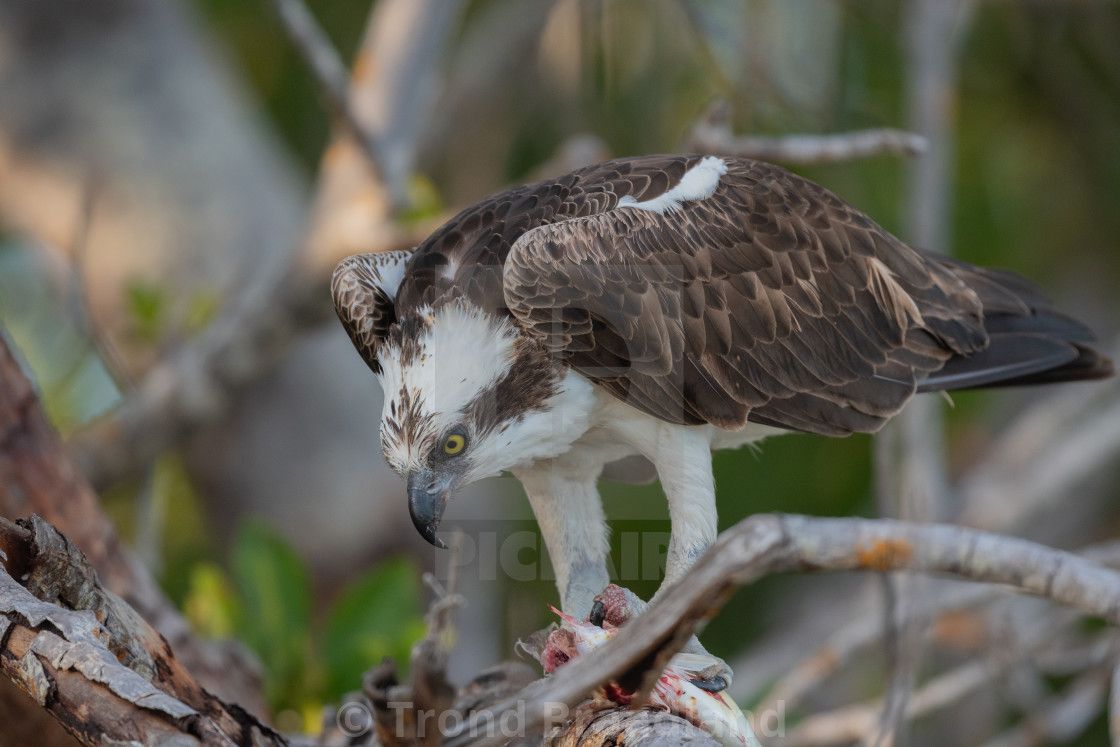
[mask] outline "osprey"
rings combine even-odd
[[[662,589],[680,577],[717,536],[717,517],[710,453],[792,430],[834,436],[876,431],[918,392],[1102,378],[1113,372],[1111,362],[1091,349],[1087,327],[1055,311],[1035,285],[1015,275],[912,249],[825,188],[767,163],[737,158],[667,155],[613,160],[552,180],[508,189],[458,214],[412,251],[359,255],[344,260],[333,273],[332,294],[339,318],[385,392],[380,444],[390,465],[406,479],[409,512],[418,532],[432,544],[447,501],[458,487],[508,470],[522,481],[549,550],[564,612],[582,620],[607,584],[608,530],[595,484],[611,462],[636,455],[653,464],[668,501],[672,528]],[[731,673],[718,665],[709,678],[717,690]]]

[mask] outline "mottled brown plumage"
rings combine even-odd
[[[1109,374],[1112,364],[1084,345],[1092,338],[1082,325],[1057,313],[1031,283],[1009,273],[988,270],[911,249],[828,190],[771,164],[730,158],[713,194],[661,213],[618,204],[626,197],[645,203],[674,188],[702,156],[651,156],[607,162],[549,181],[504,191],[457,215],[414,251],[402,275],[395,299],[354,273],[336,274],[334,299],[352,340],[375,371],[377,345],[425,307],[435,308],[459,298],[496,314],[508,314],[556,361],[568,366],[635,407],[668,422],[740,428],[748,421],[829,435],[874,431],[917,391],[1099,377]]]

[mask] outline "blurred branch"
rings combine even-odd
[[[73,457],[95,488],[103,488],[140,471],[161,454],[225,414],[241,392],[271,368],[301,331],[330,317],[326,280],[337,259],[355,251],[389,251],[414,246],[426,233],[423,227],[405,231],[393,222],[385,187],[373,176],[364,160],[357,166],[339,150],[349,138],[334,143],[325,154],[312,227],[301,251],[294,252],[284,264],[260,268],[221,314],[202,334],[153,366],[146,377],[116,410],[76,434],[69,443]],[[386,114],[381,128],[368,113],[369,96],[391,103],[408,94],[424,71],[415,65],[373,65],[372,42],[390,39],[393,53],[410,58],[442,44],[458,1],[385,0],[374,7],[349,96],[362,124],[374,122],[368,129],[393,154],[410,153],[419,127],[398,127],[394,118],[399,115],[412,123],[422,110],[417,97]],[[387,174],[401,167],[396,160],[391,168],[381,161]],[[392,137],[380,134],[392,130]]]
[[[1006,427],[993,442],[992,450],[953,487],[962,509],[953,521],[988,531],[1014,533],[1043,509],[1056,505],[1092,475],[1112,464],[1120,453],[1120,377],[1088,385],[1072,386],[1041,398]],[[796,701],[823,679],[844,666],[852,657],[882,638],[881,615],[861,592],[839,600],[828,600],[828,614],[848,621],[810,656],[805,656],[803,643],[816,616],[811,610],[780,626],[781,643],[769,637],[763,647],[755,647],[732,663],[733,671],[753,674],[736,678],[734,686],[737,697],[748,697],[752,692],[751,682],[762,683],[776,678],[778,682],[766,697]],[[967,587],[947,592],[943,598],[925,602],[915,613],[926,619],[940,612],[982,602],[985,593]],[[1093,561],[1114,566],[1117,560],[1100,547],[1086,552]],[[1110,345],[1108,352],[1114,358],[1120,354],[1120,345]]]
[[[1048,744],[1068,742],[1080,734],[1099,716],[1102,703],[1106,699],[1110,676],[1107,668],[1098,667],[1082,674],[1061,693],[1048,698],[1033,709],[1013,728],[991,740],[984,743],[983,747],[1041,747]]]
[[[1042,400],[1027,410],[1002,432],[989,455],[960,482],[961,512],[956,521],[978,528],[1015,532],[1030,517],[1060,501],[1072,489],[1105,466],[1114,463],[1120,453],[1120,378],[1114,377],[1090,386],[1076,386]],[[1115,357],[1120,353],[1120,345],[1112,345],[1109,352]]]
[[[1120,663],[1117,663],[1113,668],[1112,676],[1110,684],[1110,688],[1108,710],[1108,718],[1111,747],[1120,747]]]
[[[906,5],[905,24],[907,125],[924,139],[925,148],[909,163],[910,186],[908,202],[907,237],[911,245],[939,252],[948,252],[949,213],[957,68],[956,57],[961,5],[957,0],[910,0]],[[943,521],[949,514],[942,403],[934,398],[917,398],[875,438],[875,485],[880,515],[919,521]],[[889,666],[889,679],[878,729],[865,731],[864,745],[903,745],[907,740],[909,701],[923,648],[922,632],[915,619],[907,619],[906,612],[924,593],[925,580],[902,574],[884,578],[885,642]]]
[[[456,693],[447,676],[447,646],[450,638],[452,614],[466,602],[455,590],[458,566],[462,545],[462,534],[457,532],[450,545],[452,574],[445,589],[429,572],[423,578],[435,594],[427,614],[427,630],[424,637],[414,645],[411,653],[409,682],[404,685],[398,684],[396,665],[388,657],[363,678],[363,691],[372,706],[378,739],[384,747],[405,746],[414,744],[437,745],[442,740],[438,730],[424,723],[430,719],[432,725],[443,722],[444,713],[453,708]],[[408,730],[402,732],[402,724],[408,724]]]
[[[314,202],[308,245],[305,252],[314,264],[329,270],[343,257],[383,245],[393,203],[399,204],[409,189],[421,140],[432,118],[432,104],[442,82],[440,65],[454,22],[465,6],[464,0],[382,0],[374,5],[353,67],[348,98],[360,124],[378,146],[382,179],[374,178],[357,152],[359,146],[343,131],[329,145],[320,166],[320,180]]]
[[[271,0],[270,4],[313,75],[326,105],[337,122],[348,129],[349,133],[359,144],[375,179],[381,179],[379,147],[371,134],[367,131],[351,106],[348,89],[350,76],[330,40],[302,0]],[[406,195],[392,192],[394,204],[399,207],[405,205]]]
[[[283,745],[284,739],[237,706],[227,705],[200,687],[175,656],[169,645],[130,606],[100,586],[97,574],[72,542],[36,515],[15,524],[0,518],[0,637],[0,672],[33,698],[83,744],[102,745],[106,739],[154,744],[190,736],[190,742],[208,745]]]
[[[1006,674],[1013,667],[1033,658],[1052,646],[1058,633],[1073,622],[1067,614],[1056,620],[1043,620],[1029,636],[1016,642],[1006,650],[992,651],[989,660],[970,661],[932,678],[910,696],[903,716],[908,723],[922,718],[974,694]],[[812,715],[800,722],[780,744],[784,747],[803,747],[845,744],[879,731],[883,703],[881,699],[873,702],[847,705],[829,712]],[[1116,657],[1112,645],[1092,648],[1092,657],[1082,669],[1098,668]],[[1069,653],[1063,649],[1059,652],[1063,658]]]
[[[728,104],[718,101],[713,103],[694,125],[686,137],[683,148],[689,152],[742,157],[796,164],[820,164],[885,155],[911,156],[922,153],[927,145],[923,136],[894,129],[875,129],[827,135],[787,135],[774,137],[735,135],[730,127]]]
[[[560,668],[543,686],[526,689],[516,697],[476,715],[446,744],[462,745],[488,721],[493,723],[506,711],[517,709],[526,728],[543,727],[562,709],[572,708],[603,682],[618,678],[636,668],[648,679],[659,675],[666,662],[725,601],[736,585],[748,584],[775,572],[832,570],[915,571],[925,573],[947,573],[972,580],[1003,584],[1057,601],[1120,626],[1120,575],[1076,556],[1022,540],[947,525],[917,524],[889,520],[827,519],[781,515],[755,515],[726,531],[680,582],[670,588],[642,614],[604,644],[594,657],[581,657]]]

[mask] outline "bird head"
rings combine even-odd
[[[548,351],[525,335],[506,317],[485,312],[460,300],[435,309],[424,307],[397,322],[377,355],[385,398],[381,427],[381,445],[388,463],[406,480],[410,515],[416,528],[429,543],[442,547],[435,534],[448,501],[457,488],[555,454],[563,437],[550,414],[555,398],[565,389]]]

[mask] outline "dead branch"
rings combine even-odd
[[[643,614],[603,645],[597,656],[577,659],[560,669],[543,687],[527,689],[512,699],[472,718],[447,745],[478,744],[466,735],[510,709],[520,709],[527,728],[540,728],[582,700],[594,688],[639,666],[647,678],[658,675],[667,660],[725,601],[735,587],[777,572],[835,570],[910,571],[950,574],[976,581],[1004,584],[1072,607],[1120,625],[1120,574],[1078,557],[1031,542],[952,526],[863,519],[827,519],[769,514],[750,517],[724,533],[694,567]]]
[[[1052,507],[1089,478],[1115,460],[1120,451],[1120,379],[1113,378],[1090,387],[1070,387],[1044,397],[1020,414],[1004,429],[985,457],[952,488],[962,507],[953,522],[988,531],[1018,533],[1030,517]],[[734,692],[741,698],[774,678],[789,685],[775,686],[767,700],[779,693],[788,702],[798,699],[824,677],[842,668],[852,657],[881,638],[881,618],[867,594],[859,593],[842,600],[832,600],[829,614],[848,621],[813,654],[805,657],[803,643],[806,635],[821,636],[820,632],[809,630],[816,615],[804,614],[784,625],[780,634],[783,645],[769,638],[766,648],[743,654],[733,664],[733,670],[751,674],[735,679]],[[967,606],[981,600],[983,593],[965,587],[923,606],[922,617]],[[1085,550],[1093,561],[1115,566],[1115,557],[1099,548]],[[1115,358],[1120,352],[1120,347],[1113,345],[1108,350]]]
[[[57,527],[74,544],[62,550],[44,536],[34,536],[36,552],[53,553],[61,562],[70,565],[78,547],[98,574],[98,587],[121,597],[169,641],[195,675],[209,689],[258,713],[264,712],[260,678],[255,662],[239,647],[202,641],[195,635],[146,570],[128,554],[92,490],[68,458],[46,416],[28,379],[23,375],[0,329],[0,423],[5,424],[0,436],[0,517],[38,514]],[[25,566],[31,559],[18,556],[23,545],[8,542],[10,561]],[[75,592],[68,604],[83,605],[88,594]],[[39,586],[48,591],[56,579],[46,578]],[[151,641],[160,636],[150,631]],[[12,539],[0,533],[0,539]]]
[[[735,156],[795,164],[819,164],[858,159],[882,155],[910,156],[922,153],[927,145],[925,139],[919,135],[895,129],[883,128],[825,135],[794,134],[774,137],[735,135],[730,126],[727,102],[717,101],[699,118],[685,138],[684,147],[686,151],[716,155]]]
[[[73,543],[47,523],[34,516],[16,523],[0,520],[0,671],[58,720],[79,742],[100,746],[105,738],[153,744],[184,734],[205,745],[286,744],[280,736],[237,706],[227,705],[200,687],[178,660],[167,643],[125,602],[103,588],[89,563]]]
[[[683,744],[694,745],[698,747],[714,747],[721,744],[706,732],[680,718],[661,711],[651,710],[635,710],[625,707],[604,710],[581,712],[572,722],[546,736],[542,744],[547,747],[580,747],[584,745],[624,745],[628,747],[672,747]]]

